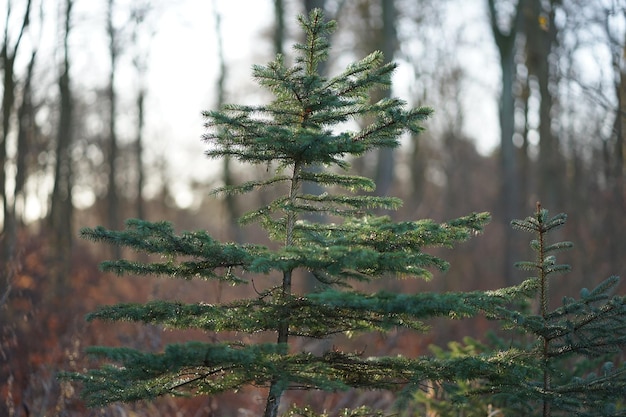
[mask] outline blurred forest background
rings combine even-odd
[[[56,371],[84,368],[83,348],[90,344],[124,345],[157,350],[164,342],[207,335],[166,331],[148,326],[112,326],[84,322],[83,315],[100,304],[164,297],[211,302],[253,290],[225,288],[216,283],[177,282],[164,279],[115,279],[98,272],[97,263],[112,257],[135,255],[77,240],[79,227],[101,225],[119,230],[127,217],[172,221],[178,230],[205,229],[221,240],[260,241],[255,228],[238,229],[235,217],[266,199],[209,198],[208,191],[217,185],[260,177],[266,168],[241,167],[232,161],[203,160],[201,111],[229,102],[250,104],[267,98],[250,80],[250,65],[270,61],[277,52],[289,55],[296,31],[295,16],[318,6],[339,23],[326,73],[378,49],[400,65],[392,91],[375,92],[402,97],[412,106],[429,105],[437,112],[419,139],[405,138],[399,150],[384,150],[353,162],[353,172],[376,179],[378,194],[402,197],[405,203],[393,218],[443,220],[477,211],[490,211],[495,219],[483,235],[458,248],[440,253],[453,266],[428,283],[392,279],[380,284],[403,292],[490,289],[518,283],[525,275],[512,269],[513,262],[528,258],[527,241],[509,228],[510,220],[532,214],[537,200],[554,214],[565,211],[570,218],[560,238],[574,241],[576,248],[560,260],[574,266],[553,295],[555,301],[615,274],[626,276],[626,143],[626,0],[272,0],[256,1],[2,0],[0,62],[2,105],[0,148],[0,247],[0,416],[87,415],[72,387],[56,381]],[[253,389],[234,400],[230,396],[179,401],[165,399],[146,404],[109,407],[92,415],[247,415],[261,407]],[[426,335],[398,333],[385,338],[373,334],[371,345],[384,352],[425,353],[429,344],[484,334],[488,322],[444,326]],[[307,397],[331,410],[368,403],[368,398],[355,392],[343,398],[329,396]]]

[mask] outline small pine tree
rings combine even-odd
[[[432,113],[430,108],[406,109],[405,103],[395,98],[369,103],[369,92],[374,88],[389,88],[394,64],[383,64],[382,54],[376,51],[330,79],[317,73],[317,65],[329,55],[327,36],[334,28],[334,22],[325,22],[319,9],[299,20],[307,41],[295,45],[296,58],[293,66],[286,66],[282,55],[266,66],[253,67],[254,79],[273,94],[273,100],[265,106],[229,105],[220,110],[206,112],[208,156],[215,158],[227,156],[245,163],[266,165],[269,177],[219,189],[214,193],[246,193],[272,186],[281,192],[273,201],[242,216],[241,223],[258,222],[275,242],[272,248],[255,243],[220,243],[204,231],[175,233],[170,223],[129,220],[124,231],[111,231],[100,227],[82,230],[83,237],[162,256],[163,262],[107,261],[101,269],[123,275],[160,275],[178,279],[218,280],[237,285],[248,283],[247,277],[255,275],[261,291],[247,298],[215,305],[164,300],[101,307],[89,315],[87,320],[124,321],[157,324],[176,329],[195,328],[208,332],[274,333],[275,343],[244,343],[239,340],[221,343],[193,342],[168,345],[161,353],[150,353],[122,347],[90,347],[87,352],[108,362],[99,368],[66,376],[83,382],[82,394],[90,406],[152,398],[163,395],[207,395],[236,390],[245,385],[267,386],[265,417],[276,417],[283,392],[290,389],[344,390],[352,387],[366,389],[398,389],[409,395],[425,380],[449,380],[482,375],[486,380],[499,379],[513,358],[506,354],[493,358],[441,359],[428,357],[365,357],[362,353],[346,352],[337,347],[320,354],[295,350],[295,338],[323,339],[342,333],[385,332],[396,327],[425,331],[424,319],[439,316],[460,318],[505,305],[510,298],[508,293],[398,294],[384,291],[370,294],[355,291],[352,284],[396,276],[430,278],[432,268],[447,269],[447,262],[422,250],[434,246],[451,246],[481,231],[490,218],[487,213],[473,214],[440,224],[430,220],[396,222],[369,212],[375,209],[395,209],[402,203],[396,198],[354,194],[375,189],[371,179],[345,174],[350,159],[382,147],[396,147],[402,132],[420,133],[422,122]],[[313,275],[320,284],[315,293],[295,293],[293,283],[304,271]],[[353,118],[372,121],[360,130],[342,132],[340,128]],[[326,187],[324,194],[312,195],[302,192],[305,181]],[[311,221],[311,213],[323,213],[330,221],[322,224]],[[326,170],[308,170],[313,166],[323,166]]]
[[[514,338],[492,335],[487,342],[466,337],[463,343],[451,342],[448,350],[433,347],[434,355],[442,360],[482,356],[488,358],[516,351],[517,357],[506,372],[507,378],[495,383],[478,378],[453,380],[443,384],[436,382],[431,390],[416,393],[415,399],[434,415],[447,416],[455,415],[474,416],[494,415],[519,416],[564,416],[597,417],[626,416],[626,365],[620,364],[626,343],[626,297],[610,296],[619,283],[618,277],[612,276],[592,290],[583,288],[578,299],[564,296],[561,307],[550,309],[548,294],[556,275],[569,271],[571,266],[557,263],[554,253],[573,247],[571,242],[548,242],[549,234],[566,223],[566,214],[549,217],[548,211],[538,206],[535,214],[523,220],[513,220],[512,227],[536,235],[529,244],[536,255],[535,260],[516,263],[516,267],[534,272],[538,275],[527,279],[520,287],[509,289],[516,294],[516,309],[499,307],[489,313],[493,319],[499,320],[504,330],[511,332]]]

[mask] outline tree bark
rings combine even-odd
[[[319,8],[317,9],[325,10],[325,8],[326,0],[304,0],[305,9],[307,14],[314,9]]]
[[[397,15],[395,7],[395,2],[392,0],[380,0],[380,4],[382,9],[382,31],[380,41],[380,50],[384,53],[385,64],[393,61],[398,40],[397,33],[395,28]],[[376,174],[375,173],[376,191],[376,195],[380,196],[384,196],[388,195],[392,186],[394,178],[394,168],[395,164],[394,149],[390,148],[382,148],[378,150]],[[376,96],[377,100],[390,97],[391,91],[389,89],[380,91],[380,95]]]
[[[552,88],[554,84],[551,62],[552,47],[556,41],[555,8],[555,1],[550,1],[549,9],[543,9],[541,0],[524,0],[526,6],[524,7],[527,62],[529,73],[535,77],[538,83],[540,98],[538,134],[540,138],[539,146],[538,181],[538,195],[544,206],[549,207],[553,210],[561,210],[562,200],[562,191],[565,185],[558,141],[558,136],[553,134],[553,119],[552,115],[553,103],[553,95]]]
[[[115,86],[115,74],[117,67],[119,41],[118,36],[118,30],[114,25],[113,18],[114,4],[114,0],[108,0],[107,15],[107,32],[109,43],[109,51],[110,67],[108,89],[107,93],[109,101],[109,123],[108,162],[107,214],[108,229],[116,229],[120,227],[120,219],[119,212],[120,208],[116,175],[116,164],[118,157],[118,143],[116,131],[116,106],[117,96]],[[114,245],[112,248],[112,254],[113,258],[118,259],[121,254],[120,248]]]
[[[514,257],[511,232],[509,222],[518,217],[520,201],[519,195],[520,189],[519,182],[519,175],[516,150],[513,140],[515,126],[514,121],[514,108],[515,100],[513,86],[516,72],[515,57],[516,50],[515,46],[517,34],[520,27],[522,4],[523,0],[518,0],[515,13],[511,20],[509,29],[506,33],[499,27],[497,14],[494,0],[487,0],[489,9],[492,33],[500,56],[501,78],[502,87],[499,102],[499,122],[501,130],[500,141],[500,160],[501,178],[500,191],[501,213],[500,217],[503,230],[504,247],[503,268],[505,285],[511,285],[515,283],[513,279],[513,267]]]
[[[624,137],[626,133],[626,33],[620,38],[616,38],[611,32],[608,22],[609,11],[606,11],[605,30],[609,39],[612,56],[612,63],[614,74],[614,87],[616,103],[612,134],[609,140],[604,142],[605,174],[609,191],[608,204],[613,208],[608,210],[604,220],[607,239],[607,247],[608,257],[611,261],[611,271],[620,270],[623,255],[626,250],[626,241],[623,237],[624,226],[626,222],[623,215],[626,211],[626,167],[624,161],[626,154],[626,142]],[[626,13],[622,13],[622,24],[626,23]]]
[[[71,28],[71,13],[73,4],[72,0],[66,0],[65,20],[63,40],[63,60],[61,73],[58,82],[60,101],[60,112],[57,136],[56,156],[53,191],[51,197],[51,206],[49,220],[52,232],[53,260],[51,275],[53,291],[51,292],[53,296],[62,294],[67,286],[67,278],[69,274],[71,261],[73,204],[72,203],[72,189],[73,181],[72,170],[71,147],[73,139],[73,101],[71,88],[69,50],[68,41]]]
[[[218,109],[224,105],[226,93],[225,87],[227,76],[227,70],[223,47],[223,35],[221,23],[221,15],[218,10],[216,5],[214,5],[214,11],[215,33],[216,34],[219,69],[216,85],[216,96],[215,107]],[[230,239],[240,243],[244,240],[238,221],[240,211],[235,196],[227,193],[224,198],[225,215],[227,219],[229,240]],[[230,186],[234,184],[230,157],[226,155],[223,159],[222,172],[222,180],[225,186]],[[274,39],[275,47],[282,44],[282,37],[275,34]],[[279,13],[278,8],[283,6],[281,1],[275,1],[275,12]],[[284,30],[284,23],[277,23],[277,30]],[[277,20],[283,19],[282,18],[277,16]],[[280,42],[276,39],[280,37]]]
[[[19,199],[22,203],[23,208],[25,204],[24,187],[28,173],[27,161],[36,131],[36,124],[34,118],[34,109],[32,93],[32,82],[37,52],[35,49],[31,55],[24,84],[22,90],[22,101],[18,110],[18,126],[17,149],[15,160],[15,168],[16,166],[14,197],[11,210],[15,218],[15,225],[22,225],[24,213],[19,216],[16,210],[16,204]]]
[[[280,376],[275,376],[271,383],[266,403],[264,417],[275,417],[277,416],[280,403],[283,393],[287,389],[287,385]],[[301,183],[299,178],[303,166],[298,162],[294,162],[292,177],[290,183],[289,204],[295,204],[297,196],[301,193]],[[287,247],[294,245],[294,230],[297,219],[297,214],[293,211],[287,211],[286,216],[285,231],[286,235],[284,245]],[[282,286],[279,297],[278,302],[286,302],[292,295],[292,269],[283,272]],[[277,325],[277,344],[287,344],[289,340],[290,317],[287,313]]]
[[[136,136],[134,144],[134,159],[137,178],[136,183],[136,201],[135,206],[136,212],[135,216],[140,219],[146,219],[146,213],[145,203],[142,194],[145,182],[145,177],[143,156],[144,146],[145,104],[145,100],[147,93],[146,79],[149,51],[149,45],[141,43],[142,33],[149,27],[146,21],[152,6],[150,4],[138,2],[131,9],[132,30],[131,41],[134,52],[133,57],[133,65],[135,70],[137,81],[137,95],[135,103],[136,107]]]
[[[11,15],[11,1],[7,3],[3,44],[0,53],[0,66],[3,70],[2,124],[2,133],[0,137],[0,197],[2,198],[3,218],[2,228],[0,234],[0,275],[3,281],[0,285],[2,299],[8,296],[11,286],[11,282],[13,275],[13,260],[17,235],[15,214],[13,209],[15,195],[11,200],[8,195],[6,170],[8,162],[7,155],[7,142],[11,126],[11,117],[14,111],[16,84],[14,70],[15,60],[21,41],[30,21],[31,0],[28,0],[26,6],[17,38],[11,46],[9,36],[9,26]]]
[[[274,0],[275,27],[273,39],[274,50],[275,54],[279,54],[283,55],[283,47],[285,30],[284,13],[284,0]]]
[[[146,217],[144,201],[142,194],[145,181],[143,165],[143,136],[145,113],[144,105],[146,92],[145,88],[141,87],[138,93],[136,102],[137,110],[137,136],[135,142],[135,163],[137,171],[136,197],[137,201],[136,204],[137,218],[142,219]]]

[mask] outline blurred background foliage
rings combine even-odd
[[[237,227],[237,215],[270,199],[260,192],[255,199],[209,198],[208,189],[257,177],[261,173],[230,161],[202,161],[200,112],[229,102],[252,103],[266,99],[250,86],[250,65],[269,61],[293,43],[295,15],[318,6],[339,23],[326,73],[376,49],[400,64],[392,91],[377,92],[401,97],[413,106],[428,105],[437,111],[420,138],[406,138],[399,150],[383,150],[353,162],[353,172],[376,179],[378,194],[402,197],[405,206],[390,214],[395,220],[429,218],[441,221],[473,211],[490,211],[495,219],[484,235],[457,249],[440,253],[453,267],[429,283],[391,279],[383,284],[406,292],[489,289],[520,283],[523,273],[513,271],[513,263],[528,256],[525,239],[514,233],[508,223],[529,213],[539,199],[552,213],[566,212],[570,219],[559,240],[571,240],[577,245],[561,260],[574,266],[566,285],[555,285],[552,295],[556,301],[573,288],[591,287],[612,274],[625,276],[626,184],[626,0],[281,0],[254,2],[265,14],[259,15],[244,1],[156,1],[3,0],[0,64],[2,99],[0,149],[0,394],[1,415],[86,415],[72,387],[57,383],[56,370],[83,369],[83,346],[101,343],[159,348],[165,342],[195,336],[189,332],[167,332],[148,326],[111,329],[100,323],[86,325],[82,316],[99,304],[164,297],[209,302],[237,296],[251,288],[225,288],[217,283],[173,282],[161,280],[114,280],[97,272],[97,262],[121,255],[75,239],[79,227],[99,225],[119,229],[127,217],[172,221],[179,229],[205,229],[221,240],[258,241],[260,234],[252,227]],[[148,404],[108,407],[97,415],[255,415],[262,406],[261,395],[252,388],[241,395],[183,401],[164,399]],[[490,326],[485,320],[453,325],[419,336],[402,332],[355,341],[355,351],[366,345],[384,353],[424,354],[432,342],[442,345],[467,336],[479,338]],[[339,400],[331,395],[313,394],[292,399],[302,404],[314,402],[329,411],[366,404],[381,408],[392,400],[386,393],[374,397],[355,392]],[[189,118],[179,117],[176,110],[191,107]],[[173,49],[162,40],[177,32]],[[197,34],[189,28],[201,21]]]

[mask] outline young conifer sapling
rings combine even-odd
[[[298,18],[307,40],[294,46],[295,58],[292,66],[281,55],[265,66],[253,66],[253,78],[273,96],[269,103],[261,105],[228,105],[216,111],[206,111],[208,156],[215,159],[227,156],[243,163],[266,166],[268,177],[217,189],[214,194],[242,194],[273,188],[276,199],[241,216],[241,224],[258,222],[274,242],[270,244],[218,242],[205,231],[175,233],[170,223],[129,220],[124,231],[111,231],[100,227],[82,230],[83,237],[162,256],[162,262],[140,262],[122,259],[102,263],[102,269],[123,275],[158,275],[179,279],[217,280],[236,285],[247,285],[254,276],[255,289],[248,298],[214,304],[158,300],[138,304],[124,303],[100,308],[88,316],[88,320],[125,321],[156,324],[175,329],[196,328],[217,335],[227,332],[273,335],[273,341],[243,343],[240,339],[215,342],[195,341],[170,345],[156,353],[116,347],[91,347],[88,352],[106,361],[101,367],[69,376],[83,382],[83,395],[89,405],[98,406],[118,401],[126,402],[166,395],[213,395],[251,385],[267,388],[265,417],[277,417],[284,392],[293,389],[337,391],[351,388],[414,391],[425,380],[449,379],[459,375],[498,376],[511,360],[506,356],[486,362],[482,359],[456,361],[425,357],[409,358],[401,356],[367,357],[365,352],[344,352],[339,345],[320,354],[301,349],[300,339],[325,339],[341,333],[385,332],[397,328],[426,331],[425,319],[438,316],[461,318],[508,302],[501,294],[475,293],[435,293],[401,294],[385,291],[366,293],[355,290],[353,284],[399,276],[430,279],[432,269],[446,270],[447,262],[422,250],[434,246],[451,246],[481,231],[490,218],[487,213],[473,214],[443,223],[426,220],[395,222],[388,216],[374,215],[375,210],[394,210],[402,204],[398,198],[366,195],[376,187],[371,179],[349,174],[350,161],[376,149],[397,147],[402,133],[418,134],[432,110],[426,107],[410,108],[401,100],[392,97],[370,103],[370,91],[377,88],[389,88],[395,64],[384,64],[381,52],[374,52],[329,79],[317,73],[318,65],[329,57],[328,35],[335,29],[335,22],[325,21],[319,9]],[[309,273],[319,282],[314,293],[298,293],[293,284]],[[306,181],[325,187],[323,194],[313,195],[303,192]],[[353,120],[369,122],[354,130],[344,129]],[[310,214],[324,214],[326,222],[312,222]]]

